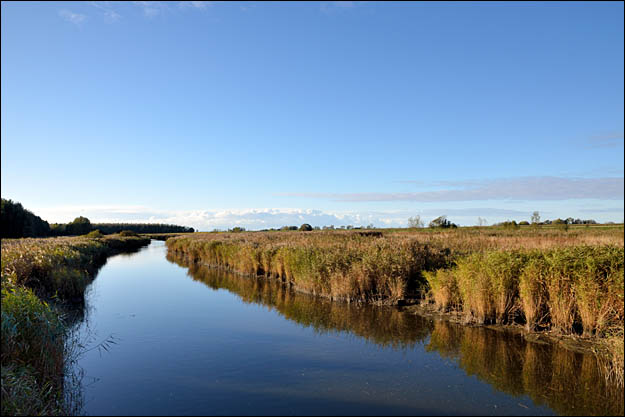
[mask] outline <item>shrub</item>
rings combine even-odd
[[[135,232],[130,230],[123,230],[119,232],[119,235],[124,237],[137,236],[139,235]]]
[[[310,224],[304,223],[306,224],[302,224],[299,229],[301,231],[312,231],[313,229],[313,228]]]
[[[100,238],[104,236],[100,231],[101,230],[96,229],[86,234],[85,237],[90,238]]]

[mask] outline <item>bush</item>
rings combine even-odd
[[[135,232],[130,230],[123,230],[119,232],[119,235],[124,237],[137,236],[139,235]]]
[[[103,234],[99,231],[101,230],[95,229],[97,230],[94,230],[85,235],[85,237],[90,238],[99,238],[103,237]]]
[[[312,231],[313,229],[313,228],[310,224],[304,223],[306,224],[302,224],[299,229],[301,231]]]

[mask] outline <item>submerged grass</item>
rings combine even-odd
[[[69,303],[80,303],[84,301],[84,292],[94,273],[107,257],[118,252],[137,249],[148,243],[150,239],[134,237],[107,236],[103,238],[90,238],[10,239],[2,240],[1,278],[2,310],[1,331],[2,415],[65,415],[71,413],[71,405],[66,402],[63,389],[67,358],[66,345],[67,329],[58,306]]]

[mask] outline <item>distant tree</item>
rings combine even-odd
[[[246,229],[243,227],[242,227],[237,226],[229,230],[229,232],[237,233],[244,232]]]
[[[304,223],[306,224],[302,224],[299,229],[301,231],[312,231],[313,229],[313,228],[310,224]]]
[[[408,218],[408,227],[411,228],[420,228],[424,227],[424,223],[420,216],[421,215],[415,215],[415,216]]]
[[[375,227],[373,223],[369,223],[366,227],[368,229],[374,229]]]
[[[92,229],[91,223],[88,218],[81,216],[76,218],[71,222],[67,224],[66,228],[66,232],[71,235],[81,235],[89,233]]]
[[[486,219],[479,217],[478,216],[477,225],[481,227],[486,225],[487,223]]]
[[[61,223],[54,223],[50,225],[51,233],[51,235],[56,236],[60,236],[68,234],[66,230],[67,224]]]
[[[531,217],[531,222],[532,224],[536,224],[540,223],[540,215],[538,211],[534,211]]]
[[[519,226],[515,220],[510,220],[497,224],[507,229],[517,229]]]
[[[1,221],[0,236],[4,238],[37,237],[49,236],[51,233],[50,225],[45,221],[28,210],[24,209],[20,203],[1,198],[0,215]]]
[[[455,228],[458,226],[448,221],[445,215],[438,217],[430,222],[429,225],[430,228]]]
[[[530,225],[531,224],[527,221],[523,221],[519,222],[519,225],[526,226],[526,225]]]
[[[188,227],[169,224],[145,223],[92,223],[92,229],[98,229],[105,234],[111,234],[118,233],[123,230],[130,230],[139,234],[152,233],[193,233],[195,229]]]

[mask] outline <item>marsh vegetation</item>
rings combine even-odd
[[[434,352],[442,357],[453,361],[468,375],[473,375],[500,391],[519,397],[528,395],[536,405],[546,405],[558,413],[565,415],[623,415],[623,391],[618,383],[604,376],[599,358],[591,353],[568,348],[558,343],[528,341],[520,332],[500,330],[486,327],[466,326],[444,320],[435,320],[401,311],[395,308],[352,303],[338,303],[294,291],[280,281],[259,277],[250,278],[191,262],[183,256],[169,253],[168,260],[189,269],[190,277],[215,290],[224,289],[238,296],[246,303],[262,305],[276,311],[285,318],[322,334],[349,333],[381,347],[404,350],[423,345],[428,352]]]
[[[86,287],[107,257],[115,253],[136,250],[150,242],[147,238],[112,235],[103,238],[79,237],[74,238],[22,239],[3,239],[1,264],[2,294],[1,360],[2,366],[2,415],[66,415],[72,411],[72,405],[67,403],[63,388],[68,355],[66,312],[67,305],[83,304]]]
[[[166,244],[173,255],[244,274],[277,278],[297,290],[338,300],[393,304],[406,299],[418,299],[443,312],[462,312],[465,322],[480,324],[523,325],[527,331],[546,331],[586,337],[598,341],[597,350],[608,365],[605,372],[621,384],[623,380],[623,277],[624,273],[623,226],[578,226],[565,230],[555,227],[510,228],[506,227],[393,230],[384,230],[373,236],[359,231],[203,233],[169,239]]]

